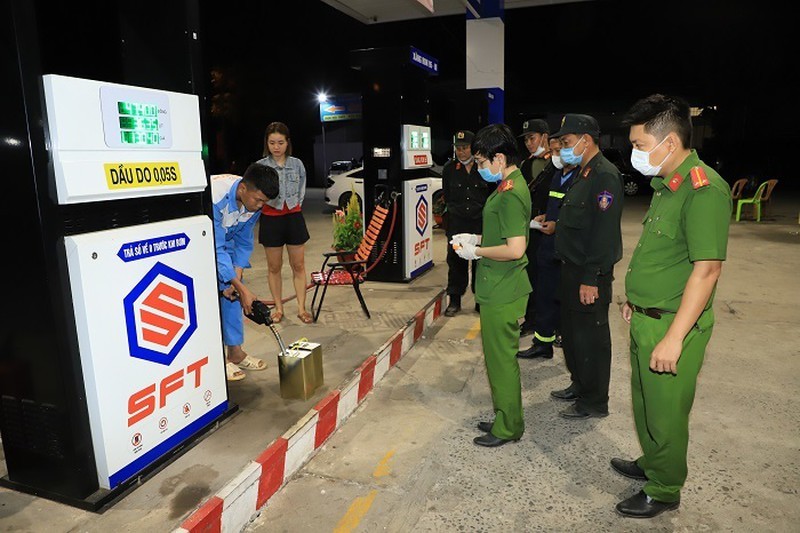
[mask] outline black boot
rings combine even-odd
[[[444,315],[448,317],[452,317],[456,315],[461,309],[461,300],[460,296],[456,295],[450,295],[449,304],[445,310]]]
[[[534,341],[531,347],[526,350],[520,351],[517,353],[517,357],[526,359],[539,358],[551,359],[553,356],[553,348],[552,343],[545,343]]]

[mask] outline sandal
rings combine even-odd
[[[274,310],[271,315],[272,322],[276,324],[281,322],[281,321],[283,317],[283,312],[278,310]]]
[[[244,359],[238,363],[234,364],[240,368],[254,371],[263,370],[267,368],[267,364],[261,359],[246,355]]]
[[[308,311],[304,311],[297,315],[297,317],[305,324],[310,324],[313,322],[313,318],[311,314]]]
[[[226,362],[226,375],[227,381],[238,381],[244,379],[246,375],[237,365],[231,362]]]

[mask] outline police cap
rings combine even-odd
[[[518,137],[522,137],[528,134],[538,133],[541,134],[549,134],[550,130],[548,125],[546,121],[542,119],[530,119],[523,122],[522,128],[522,132]]]
[[[474,133],[468,130],[458,130],[454,136],[453,143],[456,146],[467,146],[471,144],[474,137]]]
[[[589,115],[579,114],[566,114],[562,119],[559,131],[552,135],[552,137],[561,137],[568,134],[587,134],[597,138],[600,134],[599,126],[595,118]]]

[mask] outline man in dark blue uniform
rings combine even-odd
[[[581,168],[573,165],[564,165],[560,155],[560,142],[556,139],[550,139],[551,164],[557,169],[550,183],[546,212],[535,217],[530,227],[542,233],[536,255],[537,266],[535,313],[536,321],[533,341],[531,347],[518,353],[517,358],[553,358],[553,348],[559,323],[559,305],[557,293],[561,263],[555,256],[555,230],[560,208],[566,193],[574,183]]]
[[[453,235],[462,233],[481,234],[482,228],[482,210],[491,191],[487,182],[480,177],[470,146],[475,134],[467,130],[458,130],[454,137],[454,148],[456,158],[447,162],[442,173],[442,190],[446,211],[446,233],[448,243]],[[450,301],[444,312],[445,316],[452,317],[461,310],[461,299],[470,283],[470,265],[472,270],[471,287],[475,293],[475,262],[460,258],[449,245],[447,251],[448,276],[447,293]]]
[[[546,121],[542,119],[531,119],[524,122],[521,136],[530,156],[520,164],[520,170],[525,178],[531,195],[531,216],[535,217],[544,213],[547,203],[549,185],[556,168],[550,163],[549,134],[549,127]],[[536,320],[536,313],[535,296],[537,287],[536,282],[538,266],[536,257],[541,234],[537,231],[531,231],[526,252],[528,259],[527,271],[533,290],[529,297],[524,320],[520,327],[520,334],[524,336],[534,333]]]
[[[559,214],[555,243],[556,256],[562,261],[559,293],[564,354],[571,377],[571,385],[565,389],[550,392],[555,399],[575,402],[571,406],[560,412],[560,416],[570,419],[582,419],[608,416],[608,399],[611,365],[611,341],[608,317],[608,310],[612,296],[613,267],[622,257],[621,219],[623,188],[619,170],[603,156],[598,145],[600,132],[598,122],[590,115],[568,114],[563,119],[558,134],[561,144],[560,155],[564,163],[582,167],[574,183],[566,193]]]

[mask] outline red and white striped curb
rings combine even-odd
[[[208,533],[241,531],[278,490],[301,468],[306,464],[320,447],[355,410],[373,388],[384,376],[411,348],[427,328],[441,315],[445,294],[443,290],[377,350],[370,355],[338,389],[332,391],[285,433],[271,444],[252,462],[224,487],[192,513],[174,532]]]

